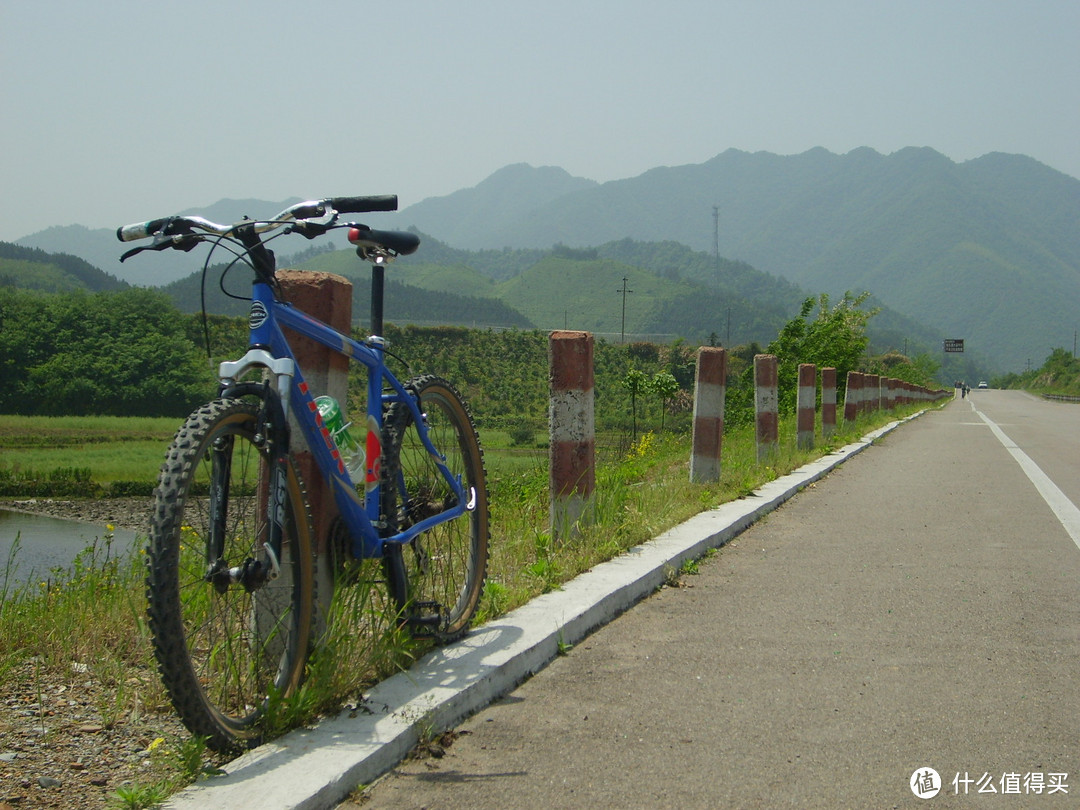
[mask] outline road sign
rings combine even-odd
[[[948,353],[964,353],[964,339],[944,339],[944,351]]]

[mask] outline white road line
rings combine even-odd
[[[1024,452],[1002,431],[1000,427],[979,410],[971,403],[972,409],[987,426],[1014,458],[1050,507],[1076,545],[1080,549],[1080,510],[1054,483],[1028,455]]]

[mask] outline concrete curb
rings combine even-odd
[[[562,589],[539,597],[511,613],[480,628],[461,641],[436,650],[419,660],[408,672],[397,674],[373,688],[358,711],[344,713],[310,729],[299,729],[240,757],[226,767],[227,774],[188,787],[163,806],[175,810],[321,810],[336,806],[359,784],[368,784],[400,762],[418,741],[421,729],[449,729],[508,692],[554,659],[561,644],[574,644],[662,586],[669,571],[703,555],[708,549],[724,545],[760,518],[904,422],[926,411],[922,411],[904,420],[895,421],[861,439],[764,486],[754,494],[703,513],[567,583]]]

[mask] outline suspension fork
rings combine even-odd
[[[206,555],[207,571],[205,578],[222,594],[232,585],[239,583],[250,592],[257,590],[280,574],[280,563],[285,521],[285,506],[288,496],[289,431],[278,393],[267,384],[240,383],[222,391],[224,397],[258,396],[262,404],[257,417],[257,431],[252,440],[265,461],[265,467],[260,464],[259,501],[257,508],[266,516],[259,529],[261,548],[265,553],[268,562],[250,557],[237,566],[229,567],[224,559],[225,539],[228,525],[229,489],[235,440],[231,435],[215,440],[211,454],[210,522],[211,534],[207,541]],[[262,493],[267,495],[262,503]]]
[[[229,500],[228,483],[231,477],[232,453],[235,441],[233,436],[222,436],[214,440],[211,455],[211,475],[209,508],[211,533],[207,543],[206,560],[208,576],[213,576],[224,564],[223,557]]]

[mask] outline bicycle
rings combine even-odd
[[[155,492],[147,552],[148,621],[160,674],[175,709],[188,729],[219,751],[250,747],[261,741],[260,723],[272,702],[287,698],[299,688],[315,633],[314,525],[293,453],[295,424],[334,500],[346,558],[380,560],[396,621],[417,634],[445,643],[464,635],[476,610],[486,573],[489,527],[483,453],[470,411],[457,389],[439,376],[425,375],[401,381],[386,364],[386,340],[382,337],[384,267],[398,256],[413,253],[420,243],[415,233],[375,230],[361,224],[339,221],[343,214],[397,210],[396,195],[377,197],[342,197],[294,204],[271,219],[223,225],[195,216],[173,216],[121,227],[116,233],[120,241],[153,240],[122,255],[121,262],[144,250],[190,250],[203,241],[230,248],[235,257],[221,276],[240,261],[253,271],[247,352],[240,359],[220,363],[218,397],[195,410],[178,430],[168,450]],[[360,258],[372,264],[371,336],[361,342],[342,334],[283,300],[269,241],[290,232],[312,238],[345,227]],[[304,336],[362,365],[366,373],[366,437],[354,443],[349,430],[324,418],[281,327]]]

